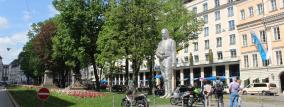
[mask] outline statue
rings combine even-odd
[[[167,98],[171,97],[172,89],[172,80],[173,68],[175,67],[176,57],[176,44],[174,40],[169,37],[169,33],[167,29],[163,28],[161,32],[162,32],[162,42],[161,40],[156,51],[156,56],[158,57],[160,65],[161,72],[163,79],[164,83],[165,95],[161,97],[163,98]]]

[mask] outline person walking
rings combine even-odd
[[[213,84],[214,88],[215,97],[217,101],[217,106],[220,107],[224,107],[223,96],[224,92],[223,89],[224,91],[223,84],[223,83],[220,79],[220,77],[216,77],[216,80],[214,86]]]
[[[211,82],[208,80],[204,80],[204,84],[205,82],[203,93],[205,102],[204,100],[204,103],[205,107],[210,107],[210,103],[211,105],[210,101],[212,92],[213,91],[212,88]]]
[[[233,80],[229,85],[230,99],[229,107],[238,107],[238,102],[239,94],[238,93],[240,89],[240,87],[239,83],[238,83],[236,78],[234,76]]]

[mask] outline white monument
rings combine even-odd
[[[168,30],[164,28],[161,32],[162,32],[162,42],[161,40],[156,51],[156,56],[158,57],[160,64],[161,73],[163,78],[164,83],[165,95],[161,97],[163,98],[168,98],[170,97],[172,92],[173,92],[172,86],[172,82],[173,68],[175,68],[176,60],[176,44],[174,40],[169,37],[169,32]]]

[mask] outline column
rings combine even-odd
[[[181,69],[180,72],[180,77],[181,85],[184,85],[184,69]]]
[[[146,87],[146,72],[144,72],[143,75],[143,86]]]
[[[117,78],[115,74],[114,77],[114,81],[115,81],[114,85],[117,85]]]
[[[123,76],[123,85],[125,85],[125,74],[121,75]]]
[[[204,77],[204,67],[201,67],[200,69],[201,73],[200,76],[203,77]]]
[[[216,73],[216,66],[212,66],[212,76],[217,76]]]
[[[108,77],[107,79],[108,83],[107,81],[108,87],[110,84],[110,79]]]
[[[230,78],[229,80],[230,77],[229,72],[229,65],[225,65],[225,73],[227,86],[230,82]]]
[[[193,80],[194,82],[193,78],[194,80],[193,72],[193,68],[190,68],[190,84],[193,85]]]
[[[138,88],[142,88],[140,86],[140,74],[138,72],[138,81],[137,79],[138,84]]]
[[[121,81],[120,74],[118,74],[118,81],[119,83],[117,84],[121,85]]]
[[[172,84],[171,88],[172,88],[171,92],[173,92],[176,86],[176,80],[175,76],[176,78],[176,73],[174,69],[173,71],[172,78],[172,82],[171,80]]]

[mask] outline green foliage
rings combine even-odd
[[[209,63],[212,64],[213,62],[213,54],[212,49],[209,49],[208,58],[209,56]]]
[[[193,61],[193,56],[191,52],[190,53],[189,57],[190,63],[190,64],[192,67],[194,62]]]

